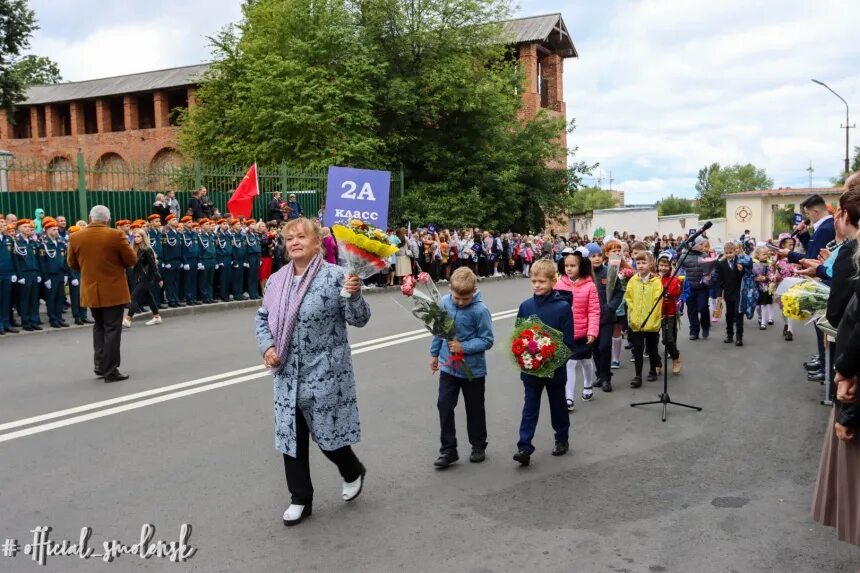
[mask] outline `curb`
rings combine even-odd
[[[166,318],[209,313],[243,308],[255,309],[261,305],[262,300],[241,300],[243,301],[220,302],[209,304],[163,309],[159,313]],[[17,334],[10,334],[0,337],[0,342],[8,337],[17,338],[24,336],[43,335],[54,332],[64,332],[73,330],[89,328],[93,325],[78,325],[72,324],[67,328],[55,328],[43,325],[44,330],[27,332],[22,330]],[[398,293],[400,287],[376,287],[363,289],[363,296],[370,297],[387,294]],[[479,278],[479,284],[485,282],[492,282],[521,279],[526,277],[518,276],[495,276],[491,277]],[[151,316],[150,310],[135,315],[133,323]],[[447,288],[447,283],[437,286]]]

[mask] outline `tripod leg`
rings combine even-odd
[[[667,402],[674,405],[683,407],[696,410],[698,411],[702,411],[702,408],[700,407],[689,405],[673,401],[671,399]]]
[[[631,403],[630,406],[633,407],[647,405],[659,404],[664,403],[663,400],[657,400],[653,401],[649,401],[636,403]]]

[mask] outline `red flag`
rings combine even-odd
[[[233,217],[242,216],[246,218],[250,218],[254,199],[259,193],[259,189],[256,162],[249,169],[247,173],[242,180],[227,203],[227,209]]]

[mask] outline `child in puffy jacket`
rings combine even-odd
[[[599,333],[601,313],[599,295],[594,281],[591,262],[586,247],[579,247],[575,252],[564,253],[558,264],[560,276],[554,287],[555,290],[572,292],[572,311],[574,330],[574,344],[571,357],[567,363],[566,402],[569,412],[574,410],[576,388],[576,370],[579,365],[583,378],[582,398],[586,401],[593,399],[593,387],[595,368],[593,358],[594,344]]]

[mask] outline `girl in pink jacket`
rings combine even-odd
[[[582,369],[583,383],[582,399],[587,401],[592,399],[595,368],[592,356],[595,341],[599,331],[601,309],[598,292],[594,282],[592,268],[587,250],[581,247],[574,252],[563,252],[559,264],[559,274],[561,275],[554,288],[559,291],[571,292],[574,329],[574,342],[573,353],[567,364],[567,374],[566,393],[568,410],[573,412],[576,392],[576,369],[578,365]]]

